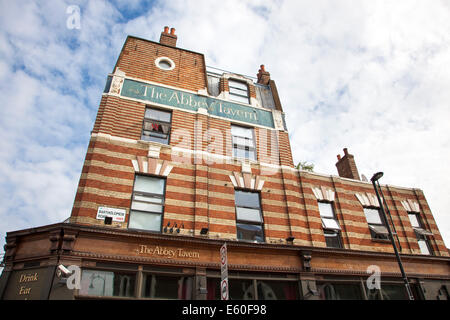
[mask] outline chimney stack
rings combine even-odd
[[[169,27],[167,26],[165,26],[163,31],[161,34],[160,39],[160,43],[166,45],[174,47],[176,46],[177,38],[177,37],[175,34],[175,28],[171,28],[169,34]]]
[[[261,65],[257,75],[257,83],[265,85],[268,85],[270,80],[270,73],[265,70],[265,66],[263,65]]]
[[[360,180],[360,178],[353,155],[349,154],[347,147],[343,149],[345,155],[341,158],[339,154],[337,155],[338,161],[336,164],[339,176],[342,177],[356,180]]]

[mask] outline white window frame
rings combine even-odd
[[[155,64],[160,70],[167,71],[173,70],[175,68],[175,64],[174,61],[167,57],[157,57],[159,58],[155,59]],[[170,66],[169,68],[164,68],[160,66],[160,62],[166,62],[171,65]]]
[[[327,237],[325,234],[328,233],[334,233],[339,243],[339,247],[337,248],[342,248],[341,229],[339,223],[335,214],[332,202],[324,201],[318,201],[319,212],[322,222],[322,227],[324,232],[324,236]],[[321,204],[328,205],[330,206],[331,211],[331,215],[332,216],[323,214],[323,213],[325,213],[320,210]],[[334,223],[335,225],[334,227],[329,225],[330,222]]]
[[[386,225],[387,222],[382,215],[381,209],[378,207],[374,207],[364,206],[363,208],[365,217],[372,235],[372,240],[379,240],[383,241],[390,240],[388,231]],[[378,212],[378,216],[380,220],[380,223],[369,222],[367,218],[367,211],[365,210],[375,210]]]
[[[232,146],[233,158],[240,158],[257,161],[257,154],[255,138],[254,128],[231,124],[231,132]],[[249,137],[236,134],[236,130],[233,134],[233,128],[245,129],[251,131],[251,140]],[[244,157],[238,156],[237,150],[246,150]],[[250,152],[252,151],[254,156],[250,158]]]
[[[430,242],[428,238],[427,237],[432,235],[433,234],[429,231],[423,228],[423,225],[421,217],[419,212],[412,211],[408,211],[408,217],[413,228],[414,232],[415,232],[421,254],[428,255],[432,255],[433,253],[432,247]],[[414,225],[411,216],[414,216],[414,218],[418,225]]]
[[[170,141],[171,126],[172,118],[172,112],[167,110],[160,109],[149,106],[147,106],[145,110],[141,136],[141,140],[159,143],[165,145],[169,145]],[[147,117],[147,110],[153,110],[159,112],[166,113],[164,114],[169,114],[170,119],[169,121],[161,120],[155,118]],[[166,138],[160,137],[164,135],[168,136]],[[155,126],[159,129],[157,130],[152,126]],[[165,130],[168,133],[164,133]],[[160,140],[167,140],[163,141]]]
[[[240,224],[252,226],[257,226],[261,228],[262,236],[262,240],[261,242],[265,242],[264,224],[263,215],[261,205],[261,194],[258,192],[254,192],[245,190],[235,189],[235,198],[237,192],[248,193],[256,194],[258,197],[258,207],[252,206],[238,205],[235,201],[236,219],[236,232],[237,230],[237,224]],[[245,219],[239,218],[239,212],[238,214],[239,209],[258,210],[259,214],[258,217],[254,217],[251,219]],[[237,240],[244,241],[252,241],[247,239],[239,239]],[[257,242],[256,240],[253,241]]]
[[[247,83],[243,81],[238,80],[231,78],[228,79],[229,95],[229,99],[237,102],[249,104],[250,102],[250,91]],[[245,85],[245,90],[244,88]]]
[[[159,177],[143,175],[136,175],[134,183],[130,209],[128,224],[128,229],[135,229],[148,231],[161,232],[162,228],[165,199],[166,185],[166,179]],[[140,190],[136,190],[136,182],[139,178],[137,177],[156,179],[163,180],[163,189],[161,194],[157,193],[153,193]],[[149,229],[136,227],[133,221],[133,214],[142,216],[144,215],[159,216],[160,221],[159,228]],[[154,208],[161,207],[158,210],[152,209],[143,209],[136,205],[141,203],[143,207],[146,205],[150,208],[152,207]]]

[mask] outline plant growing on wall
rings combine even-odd
[[[314,166],[313,162],[308,164],[307,161],[302,161],[298,163],[296,167],[298,169],[307,171],[312,172],[313,172]]]

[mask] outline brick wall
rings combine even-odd
[[[207,87],[204,59],[202,54],[180,49],[179,48],[163,45],[158,43],[129,36],[127,39],[117,62],[116,67],[125,72],[127,76],[144,80],[156,82],[166,85],[172,86],[197,92]],[[156,66],[155,61],[158,57],[169,57],[175,64],[174,70],[162,70]]]
[[[329,177],[287,168],[272,170],[268,176],[262,165],[254,162],[251,166],[252,174],[259,175],[265,180],[261,195],[261,199],[266,241],[280,243],[290,236],[295,236],[294,244],[326,247],[317,201],[311,188],[323,186],[336,192],[333,206],[342,229],[342,239],[345,248],[356,250],[392,252],[391,243],[372,240],[362,207],[355,195],[356,192],[374,193],[371,184],[337,177]],[[189,235],[198,235],[202,227],[209,227],[209,236],[215,238],[236,239],[234,187],[228,176],[233,172],[241,172],[242,166],[239,161],[206,164],[205,157],[195,164],[192,157],[188,163],[172,162],[171,146],[161,147],[160,159],[169,160],[174,167],[167,178],[166,198],[163,225],[170,221],[185,224],[182,233]],[[92,223],[99,224],[103,222],[95,219],[98,206],[110,206],[129,210],[135,172],[131,160],[139,156],[147,156],[149,143],[145,142],[122,141],[119,137],[93,136],[90,143],[72,213],[72,221],[80,223]],[[421,213],[427,228],[434,233],[432,243],[433,249],[437,255],[448,255],[438,229],[429,209],[422,192],[415,189],[406,189],[387,186],[383,189],[399,238],[403,253],[420,253],[419,248],[406,211],[401,204],[401,200],[410,199],[419,202],[422,208]],[[127,221],[119,227],[127,228],[128,214]]]
[[[98,206],[105,206],[125,209],[127,213],[125,223],[113,223],[112,227],[127,228],[134,179],[137,171],[132,162],[139,157],[147,157],[150,147],[160,149],[159,161],[167,161],[173,168],[167,177],[163,223],[182,224],[181,234],[199,236],[200,230],[205,227],[209,228],[208,238],[236,239],[236,223],[234,195],[235,187],[230,177],[235,174],[250,176],[243,172],[243,165],[241,161],[232,157],[231,133],[231,121],[198,113],[172,109],[172,129],[169,146],[140,140],[146,104],[106,93],[101,100],[75,199],[71,217],[73,223],[103,225],[96,217]],[[345,249],[372,251],[392,252],[391,243],[372,240],[362,206],[355,196],[356,192],[373,193],[372,185],[365,182],[305,172],[294,169],[288,132],[256,127],[255,132],[258,161],[249,161],[252,176],[265,182],[260,193],[266,243],[286,243],[286,237],[294,236],[294,245],[326,247],[316,196],[312,187],[325,187],[335,192],[334,208],[339,223],[342,228],[342,241]],[[117,65],[127,76],[172,86],[182,89],[197,91],[206,88],[203,55],[135,38],[128,37],[118,61]],[[409,199],[419,202],[426,228],[433,232],[432,244],[434,253],[449,256],[422,191],[388,186],[383,188],[404,253],[419,253],[419,248],[406,211],[400,202]],[[155,57],[167,56],[177,64],[174,70],[164,71],[157,68],[154,63]],[[226,89],[227,85],[224,81],[221,86]]]

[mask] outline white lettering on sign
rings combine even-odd
[[[106,207],[99,207],[98,210],[97,215],[97,219],[102,220],[106,217],[112,217],[112,220],[116,222],[123,222],[125,221],[126,211],[125,209],[112,208]]]

